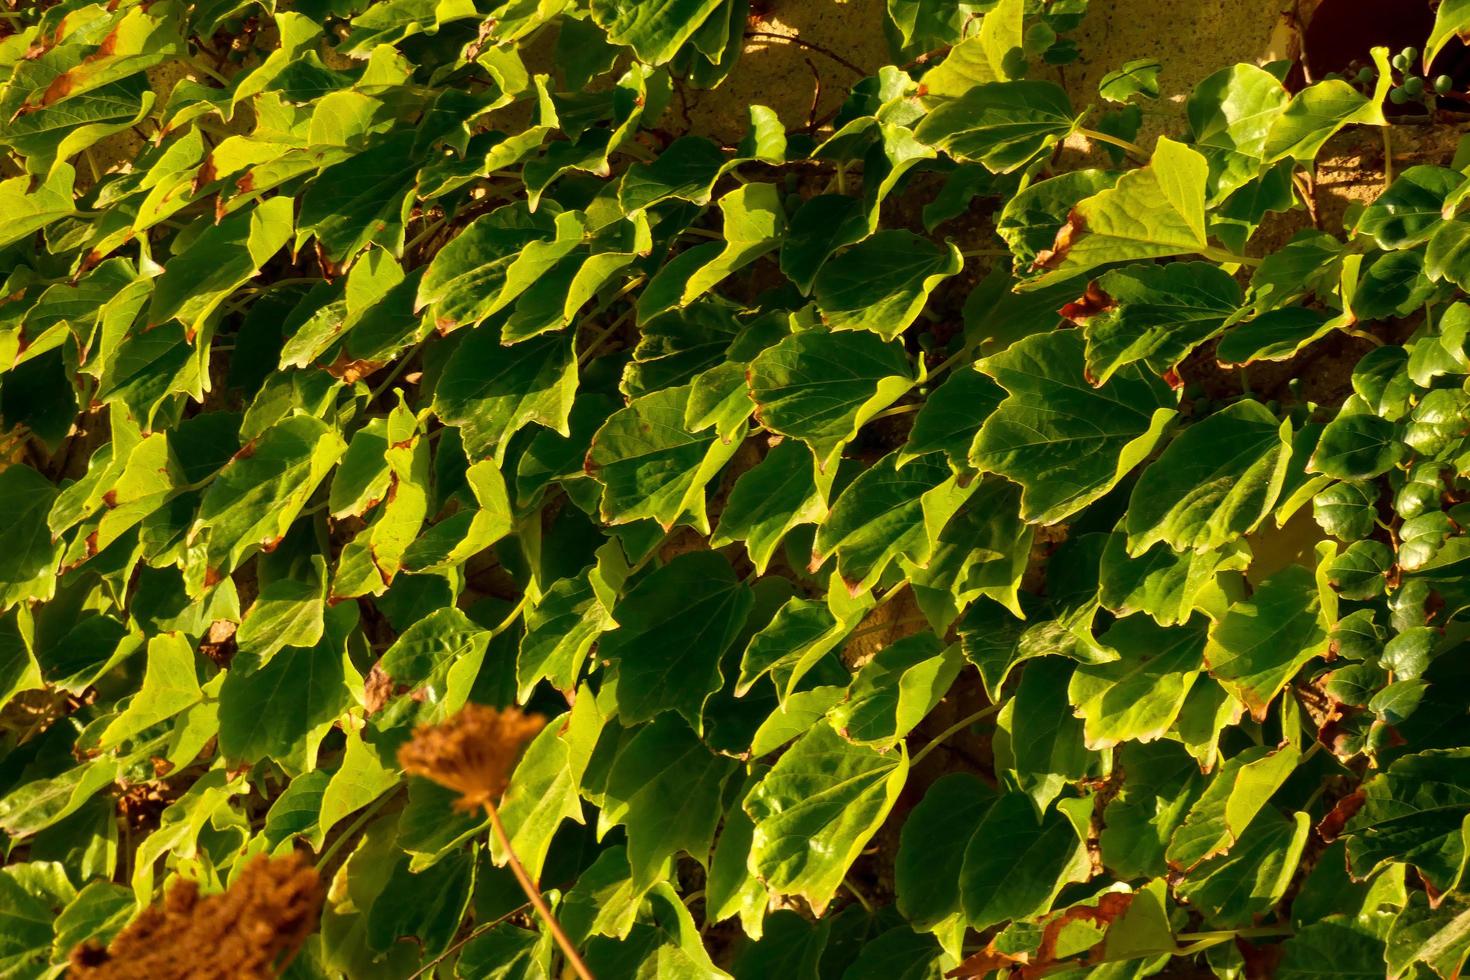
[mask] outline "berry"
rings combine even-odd
[[[1366,83],[1372,81],[1376,75],[1375,69],[1371,67],[1363,67],[1356,73],[1355,80],[1360,83]]]
[[[1396,70],[1402,72],[1408,69],[1410,62],[1402,53],[1394,56],[1391,60],[1391,66]]]
[[[1425,86],[1423,78],[1416,76],[1411,76],[1404,81],[1403,90],[1411,97],[1417,97],[1423,94]]]
[[[1449,93],[1454,87],[1454,81],[1450,76],[1442,74],[1434,78],[1433,88],[1436,93],[1441,95]]]
[[[1396,105],[1404,105],[1408,100],[1408,95],[1403,88],[1395,88],[1390,91],[1389,96],[1390,101]]]

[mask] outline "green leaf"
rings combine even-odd
[[[1177,551],[1210,552],[1256,529],[1274,506],[1286,476],[1291,454],[1291,422],[1280,422],[1258,402],[1241,401],[1188,427],[1169,443],[1162,454],[1143,471],[1133,489],[1125,522],[1130,555],[1140,555],[1160,541]]]
[[[1099,665],[1079,664],[1070,682],[1067,696],[1085,722],[1085,738],[1088,748],[1101,749],[1132,740],[1147,742],[1165,735],[1174,724],[1202,667],[1205,632],[1203,623],[1196,621],[1169,630],[1144,617],[1135,616],[1119,621],[1098,639],[1100,643],[1118,652],[1120,659]]]
[[[1256,176],[1264,166],[1265,148],[1272,125],[1288,101],[1288,94],[1278,78],[1262,68],[1247,64],[1238,64],[1215,72],[1198,83],[1186,103],[1186,111],[1196,148],[1209,162],[1208,200],[1218,202]]]
[[[1379,47],[1370,51],[1378,76],[1373,93],[1366,98],[1345,81],[1338,79],[1320,81],[1297,92],[1272,124],[1263,149],[1266,164],[1288,157],[1303,163],[1310,163],[1327,139],[1345,126],[1355,124],[1383,126],[1387,124],[1381,106],[1392,82],[1392,71],[1388,62],[1388,49]]]
[[[596,432],[586,458],[586,469],[603,487],[599,514],[606,523],[621,524],[650,517],[667,529],[686,517],[703,533],[708,533],[704,488],[738,447],[738,440],[723,441],[714,433],[693,434],[683,424],[690,395],[689,386],[661,390],[637,399],[613,415]]]
[[[857,672],[844,700],[835,705],[830,715],[831,723],[844,738],[859,744],[870,745],[886,751],[918,725],[948,692],[964,663],[958,645],[943,646],[934,634],[925,632],[902,638],[885,647]]]
[[[1355,234],[1371,236],[1381,248],[1390,250],[1407,248],[1426,242],[1443,220],[1441,213],[1448,195],[1464,181],[1464,177],[1456,171],[1437,166],[1418,165],[1405,168],[1393,181],[1360,215],[1355,230]]]
[[[1326,652],[1331,615],[1322,602],[1316,581],[1310,570],[1292,564],[1263,581],[1250,598],[1237,601],[1211,629],[1204,656],[1210,673],[1259,720],[1264,718],[1269,704],[1302,666]]]
[[[988,83],[973,86],[959,96],[937,106],[917,125],[915,136],[958,159],[979,162],[995,173],[1007,173],[1021,168],[1071,133],[1078,122],[1065,91],[1055,82],[1020,80]]]
[[[720,6],[719,0],[595,0],[591,5],[592,19],[606,31],[611,43],[633,47],[639,60],[652,65],[660,65],[670,60],[680,48]]]
[[[512,775],[510,786],[499,805],[513,849],[534,879],[539,879],[555,835],[566,819],[584,823],[582,802],[579,793],[606,718],[593,693],[584,685],[578,692],[569,715],[548,724],[526,750]],[[507,857],[497,840],[492,839],[492,851],[498,863],[504,863]]]
[[[932,784],[904,822],[894,869],[898,908],[915,929],[932,932],[953,951],[966,927],[960,892],[960,871],[965,851],[982,818],[997,798],[997,793],[978,778],[966,773],[948,773]]]
[[[1378,476],[1390,469],[1406,454],[1406,448],[1397,436],[1397,428],[1393,422],[1355,407],[1350,401],[1326,426],[1308,464],[1308,471],[1344,480],[1361,480]]]
[[[268,757],[298,772],[314,768],[318,745],[351,702],[347,679],[358,680],[344,661],[340,639],[311,646],[292,646],[279,652],[267,662],[252,664],[241,654],[227,674],[219,696],[220,751],[229,759],[252,763]]]
[[[628,855],[634,889],[646,888],[658,879],[667,860],[683,851],[707,868],[716,828],[722,815],[721,796],[724,785],[737,766],[735,761],[714,755],[680,718],[665,713],[635,733],[620,749],[609,774],[599,818],[599,834],[621,823],[627,827]]]
[[[1277,968],[1277,976],[1286,980],[1305,980],[1327,976],[1366,980],[1376,980],[1384,974],[1384,944],[1380,938],[1348,916],[1338,914],[1310,924],[1283,944],[1283,956]]]
[[[500,332],[484,326],[469,332],[454,350],[434,390],[434,412],[444,423],[459,426],[467,453],[474,459],[493,455],[497,464],[503,463],[511,437],[531,422],[568,436],[569,418],[578,383],[578,370],[570,335],[547,335],[502,347]]]
[[[1370,778],[1353,797],[1341,804],[1341,812],[1351,814],[1342,834],[1347,838],[1349,865],[1354,877],[1364,877],[1390,862],[1408,862],[1437,891],[1444,892],[1456,887],[1462,878],[1466,851],[1465,821],[1470,812],[1470,796],[1465,778],[1470,771],[1470,752],[1457,748],[1421,752],[1398,759],[1386,771]]]
[[[750,861],[753,871],[770,887],[782,893],[802,896],[818,911],[826,908],[853,862],[879,828],[901,793],[908,771],[907,750],[885,754],[849,743],[827,725],[817,725],[785,752],[746,799],[745,809],[755,823]]]
[[[1294,878],[1311,830],[1311,821],[1308,813],[1298,812],[1288,820],[1270,809],[1258,815],[1228,854],[1216,857],[1196,867],[1176,890],[1179,897],[1201,912],[1211,924],[1222,928],[1245,927],[1269,911],[1279,901]]]
[[[1091,872],[1086,850],[1071,821],[1055,809],[1039,817],[1032,800],[1023,794],[1005,793],[988,810],[968,842],[960,872],[959,885],[963,910],[971,928],[982,929],[1010,920],[1023,919],[1047,909],[1066,883],[1085,880]]]
[[[914,385],[912,369],[902,347],[865,332],[846,335],[812,331],[795,333],[762,352],[752,361],[748,374],[751,397],[756,403],[756,418],[767,430],[801,440],[811,446],[822,469],[827,470],[841,447],[856,436],[859,429],[878,412],[892,404]]]
[[[1119,69],[1107,73],[1099,83],[1098,92],[1105,100],[1120,103],[1130,102],[1136,95],[1149,99],[1157,99],[1160,94],[1158,76],[1163,66],[1159,61],[1145,58],[1130,60]]]
[[[0,248],[22,240],[60,219],[74,212],[73,191],[75,172],[71,166],[63,163],[53,168],[46,182],[34,187],[30,176],[18,176],[0,182],[0,211],[7,215],[4,231],[0,233]]]
[[[184,327],[187,336],[192,338],[230,294],[258,273],[262,266],[286,244],[293,228],[293,201],[286,197],[274,197],[255,208],[238,212],[216,225],[207,228],[190,242],[189,247],[169,260],[156,282],[147,314],[148,326],[155,326],[176,318]]]
[[[814,476],[811,452],[796,440],[784,440],[771,448],[763,459],[740,476],[733,486],[710,542],[711,547],[718,548],[735,541],[742,541],[758,573],[764,573],[781,541],[797,526],[819,522],[826,515],[827,507]]]
[[[1426,73],[1433,65],[1438,55],[1451,40],[1457,36],[1461,36],[1470,30],[1470,5],[1463,0],[1445,0],[1437,9],[1433,27],[1424,47],[1422,62]]]
[[[1209,253],[1205,222],[1205,196],[1209,164],[1198,151],[1162,136],[1147,166],[1124,174],[1113,187],[1103,190],[1076,204],[1050,250],[1038,256],[1032,267],[1048,270],[1044,274],[1028,281],[1028,288],[1067,279],[1106,263],[1197,253]]]
[[[307,415],[293,415],[279,422],[234,455],[213,479],[204,493],[194,528],[186,575],[194,591],[206,587],[239,566],[246,556],[262,547],[273,548],[283,539],[305,504],[347,447],[333,427]]]
[[[820,523],[814,540],[811,569],[815,570],[835,553],[837,571],[853,596],[869,589],[892,562],[901,557],[921,565],[928,564],[940,531],[973,490],[973,485],[962,487],[959,480],[940,459],[926,456],[899,469],[895,452],[863,472],[840,494],[827,517]]]
[[[985,421],[971,450],[971,461],[980,470],[999,474],[1022,485],[1022,516],[1030,523],[1053,523],[1065,519],[1108,491],[1152,451],[1172,415],[1167,386],[1131,367],[1120,372],[1106,384],[1095,389],[1085,381],[1083,340],[1075,330],[1031,336],[980,362],[978,367],[1007,390],[1007,397]]]
[[[1178,262],[1163,266],[1147,265],[1131,266],[1105,273],[1089,287],[1089,295],[1079,302],[1084,312],[1066,314],[1081,325],[1087,338],[1087,366],[1090,377],[1098,384],[1106,383],[1122,366],[1144,360],[1159,373],[1174,367],[1196,347],[1218,334],[1241,303],[1241,291],[1232,278],[1217,266],[1199,262]],[[1099,292],[1101,311],[1094,314],[1090,299]]]
[[[612,610],[618,628],[606,634],[599,643],[599,655],[617,664],[619,717],[629,723],[647,720],[664,711],[677,710],[697,732],[702,731],[703,706],[707,698],[722,687],[721,659],[744,625],[754,600],[750,588],[740,581],[724,557],[712,552],[693,552],[679,556],[636,583]]]
[[[941,248],[926,238],[899,230],[885,230],[873,235],[825,263],[815,279],[813,296],[823,321],[830,330],[870,330],[888,341],[895,338],[915,322],[937,284],[959,272],[964,263],[959,250],[952,242]]]
[[[142,685],[125,710],[108,725],[101,735],[101,746],[113,746],[134,736],[148,728],[185,710],[204,697],[197,678],[194,649],[187,638],[177,633],[164,633],[153,638],[148,644],[146,668]]]
[[[1434,909],[1423,892],[1415,892],[1409,895],[1409,903],[1393,921],[1386,938],[1386,962],[1393,975],[1404,975],[1418,963],[1424,963],[1439,977],[1455,976],[1461,969],[1470,951],[1470,911],[1458,896],[1448,896]]]
[[[0,505],[11,518],[0,532],[0,611],[28,601],[50,599],[54,591],[57,566],[61,557],[60,544],[52,539],[46,518],[58,496],[55,487],[37,471],[23,464],[11,464],[0,470]]]
[[[1299,754],[1289,745],[1274,750],[1258,746],[1247,749],[1227,760],[1217,771],[1203,794],[1191,807],[1182,825],[1175,831],[1166,851],[1166,858],[1171,869],[1187,871],[1213,857],[1229,852],[1299,763]]]

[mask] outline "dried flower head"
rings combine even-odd
[[[147,908],[105,947],[90,940],[71,951],[69,976],[89,980],[259,980],[277,977],[316,928],[323,892],[317,872],[300,854],[292,854],[281,858],[255,857],[225,892],[201,898],[196,883],[182,880],[171,887],[163,901]]]
[[[410,774],[421,776],[461,793],[455,807],[471,810],[495,803],[504,791],[521,750],[545,727],[545,718],[535,715],[528,715],[513,707],[498,710],[477,704],[466,704],[458,713],[440,724],[419,726],[411,740],[399,749],[399,764]]]

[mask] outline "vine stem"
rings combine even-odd
[[[506,863],[510,867],[525,895],[552,934],[571,967],[581,980],[595,980],[573,944],[545,902],[538,885],[531,879],[516,855],[507,832],[495,805],[487,799],[485,808],[490,818],[493,831],[506,856]]]
[[[457,941],[429,962],[407,977],[406,980],[413,980],[426,974],[441,962],[479,936],[505,921],[505,920],[529,907],[529,903],[524,903],[495,919],[481,924],[463,938]]]
[[[1261,259],[1233,253],[1228,250],[1207,246],[1199,250],[1199,254],[1218,262],[1226,264],[1235,264],[1255,267],[1263,264]]]
[[[1144,162],[1150,160],[1150,154],[1140,145],[1118,137],[1085,127],[1078,127],[1074,132],[1090,140],[1115,146]]]
[[[939,745],[949,738],[973,724],[995,714],[999,709],[1001,705],[991,705],[962,719],[943,731],[932,739],[917,753],[910,759],[910,767],[916,766]]]

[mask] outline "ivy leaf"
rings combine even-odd
[[[306,415],[295,415],[280,421],[240,451],[220,470],[204,493],[191,537],[199,544],[190,551],[187,576],[196,593],[235,569],[248,553],[263,547],[274,548],[289,529],[304,505],[346,448],[336,430],[324,422]]]
[[[1084,340],[1075,330],[1029,336],[977,365],[1007,391],[1007,396],[985,421],[971,450],[971,462],[980,470],[999,474],[1022,485],[1022,515],[1028,522],[1050,524],[1065,519],[1108,491],[1153,450],[1171,416],[1167,386],[1135,369],[1124,369],[1106,384],[1095,388],[1085,381]]]
[[[1404,975],[1418,963],[1424,963],[1439,977],[1452,976],[1461,970],[1470,951],[1470,913],[1458,896],[1445,896],[1437,908],[1432,908],[1425,893],[1415,892],[1410,894],[1408,903],[1393,921],[1386,938],[1387,948],[1385,958],[1390,971],[1395,975]]]
[[[720,6],[719,0],[594,0],[591,6],[592,19],[606,31],[610,43],[631,46],[640,60],[651,65],[660,65],[672,59],[680,48]]]
[[[914,323],[937,284],[959,272],[964,262],[957,247],[949,242],[943,249],[926,238],[901,230],[882,230],[824,264],[815,279],[813,295],[824,323],[832,330],[869,330],[891,341]]]
[[[1072,132],[1078,122],[1065,91],[1056,82],[1019,80],[987,83],[970,87],[964,94],[940,104],[919,123],[914,136],[960,159],[980,162],[994,173],[1009,173],[1024,166]]]
[[[146,667],[142,686],[125,709],[101,732],[100,745],[104,747],[114,746],[156,724],[180,713],[204,697],[196,673],[194,649],[187,638],[177,633],[164,633],[153,638],[148,644]]]
[[[962,369],[956,371],[927,396],[915,419],[907,442],[898,461],[903,464],[933,452],[943,451],[952,468],[959,470],[968,468],[969,449],[982,423],[1004,398],[1005,391],[985,374],[975,370]]]
[[[718,548],[735,541],[742,541],[758,573],[764,574],[780,542],[797,526],[816,523],[826,515],[827,507],[815,479],[811,453],[796,440],[784,440],[772,448],[762,460],[739,477],[732,488],[711,541],[711,547]]]
[[[647,720],[664,711],[677,710],[698,733],[701,729],[704,702],[722,686],[721,659],[742,628],[754,601],[750,588],[737,579],[727,560],[714,552],[694,552],[681,555],[637,582],[613,609],[613,618],[620,626],[600,639],[599,655],[618,664],[618,714],[628,723]]]
[[[1378,75],[1373,93],[1366,98],[1344,80],[1332,79],[1318,82],[1297,92],[1271,125],[1264,149],[1265,162],[1269,164],[1288,157],[1301,162],[1311,161],[1329,137],[1349,124],[1387,125],[1381,106],[1393,81],[1386,48],[1376,47],[1370,52]]]
[[[250,279],[286,244],[293,226],[293,200],[276,196],[252,209],[240,211],[200,233],[185,250],[171,258],[156,282],[147,313],[148,325],[154,326],[176,318],[191,338],[200,331],[207,319],[231,293]]]
[[[1280,422],[1260,403],[1244,400],[1183,430],[1141,474],[1131,494],[1125,524],[1130,555],[1140,555],[1159,541],[1178,551],[1210,552],[1256,529],[1272,509],[1283,485],[1291,455],[1291,422]]]
[[[834,610],[832,603],[795,597],[786,601],[767,624],[752,636],[742,656],[736,690],[737,696],[744,696],[762,676],[771,673],[783,702],[789,701],[801,679],[846,638],[870,604],[859,601]]]
[[[1269,72],[1254,65],[1238,64],[1213,73],[1197,84],[1186,103],[1186,111],[1196,148],[1209,162],[1208,200],[1217,203],[1256,176],[1264,165],[1266,143],[1273,123],[1287,103],[1289,96],[1280,80]]]
[[[667,530],[686,516],[704,533],[708,532],[704,487],[738,448],[739,440],[723,441],[715,433],[693,434],[684,425],[691,388],[687,386],[660,390],[641,397],[612,415],[595,434],[586,458],[586,471],[603,486],[600,509],[603,520],[617,525],[651,517]]]
[[[1406,453],[1406,448],[1397,436],[1397,428],[1393,422],[1363,410],[1361,404],[1354,406],[1351,400],[1326,426],[1307,466],[1309,471],[1344,480],[1367,479],[1380,475],[1395,465]]]
[[[1156,545],[1137,557],[1128,555],[1125,533],[1118,531],[1110,535],[1102,556],[1099,583],[1099,597],[1103,607],[1121,616],[1129,616],[1136,612],[1146,613],[1162,626],[1176,626],[1185,622],[1196,609],[1210,607],[1216,599],[1224,603],[1224,595],[1215,584],[1216,574],[1227,571],[1244,571],[1252,556],[1242,542],[1217,551],[1177,553],[1164,544]]]
[[[23,464],[11,464],[0,471],[0,505],[12,518],[0,533],[0,611],[27,601],[49,599],[54,592],[56,569],[61,556],[60,544],[52,540],[46,517],[58,496],[55,487],[38,472]]]
[[[226,676],[219,695],[220,750],[228,759],[252,763],[268,757],[297,772],[314,768],[318,745],[352,700],[346,683],[350,672],[341,650],[342,642],[329,640],[313,647],[290,646],[267,661],[249,662],[249,658],[241,654]]]
[[[989,809],[977,827],[965,851],[959,881],[962,906],[971,929],[983,929],[1010,920],[1023,919],[1046,909],[1066,883],[1085,880],[1091,872],[1086,850],[1070,820],[1054,809],[1039,817],[1031,799],[1023,794],[1005,793]]]
[[[599,819],[599,833],[619,824],[627,825],[628,855],[634,889],[643,889],[656,882],[667,859],[683,851],[707,868],[716,828],[722,814],[720,793],[736,766],[736,761],[715,756],[680,719],[665,713],[640,730],[623,746],[611,766]]]
[[[1204,624],[1197,620],[1186,626],[1165,628],[1144,617],[1136,616],[1118,621],[1098,641],[1119,653],[1119,659],[1108,663],[1078,665],[1069,684],[1068,697],[1085,723],[1084,734],[1088,749],[1103,749],[1128,741],[1148,742],[1163,736],[1172,727],[1184,705],[1186,697],[1203,667]]]
[[[1441,212],[1450,193],[1458,188],[1465,178],[1459,172],[1438,166],[1416,165],[1407,168],[1397,175],[1393,181],[1360,215],[1355,230],[1355,234],[1371,236],[1381,248],[1388,250],[1409,248],[1427,241],[1443,221]]]
[[[591,690],[584,685],[578,692],[571,710],[561,725],[556,720],[546,726],[520,758],[500,808],[513,849],[535,879],[541,875],[554,836],[566,819],[584,823],[580,790],[606,718]],[[500,863],[507,859],[497,840],[492,841],[492,852]]]
[[[858,744],[870,745],[886,751],[907,734],[930,713],[949,690],[964,663],[958,645],[943,646],[933,633],[923,632],[901,639],[885,647],[857,672],[844,700],[833,708],[829,719],[843,737]]]
[[[1309,570],[1292,564],[1264,581],[1250,598],[1237,601],[1211,629],[1204,656],[1210,672],[1232,695],[1246,705],[1258,720],[1263,719],[1272,700],[1299,668],[1327,651],[1329,612],[1323,608],[1316,580]]]
[[[837,556],[837,570],[853,596],[869,589],[891,562],[902,557],[921,565],[928,563],[940,531],[973,490],[973,484],[965,488],[942,461],[926,456],[899,469],[896,454],[890,454],[861,474],[842,492],[817,530],[814,541],[811,570],[819,568],[832,554]]]
[[[1437,56],[1454,37],[1462,35],[1470,28],[1470,6],[1463,0],[1447,0],[1437,8],[1434,24],[1429,37],[1425,44],[1422,63],[1426,73],[1435,61]]]
[[[1196,867],[1176,889],[1178,895],[1201,912],[1211,924],[1224,928],[1244,927],[1268,912],[1281,899],[1296,872],[1312,827],[1308,813],[1299,812],[1287,819],[1269,809],[1259,814],[1228,854],[1216,857]]]
[[[1082,324],[1087,340],[1087,368],[1095,383],[1104,383],[1122,366],[1144,360],[1157,371],[1171,369],[1195,348],[1218,334],[1241,303],[1241,291],[1232,278],[1217,266],[1198,262],[1175,262],[1166,266],[1140,265],[1107,272],[1089,287],[1089,296],[1100,294],[1101,312],[1095,313],[1086,296],[1082,302],[1086,312],[1071,314],[1073,320]]]
[[[1298,764],[1299,753],[1287,746],[1273,750],[1263,747],[1248,748],[1223,763],[1169,842],[1166,857],[1170,868],[1187,871],[1215,856],[1229,852]]]
[[[468,332],[451,356],[434,390],[434,412],[444,423],[459,426],[467,453],[474,459],[493,455],[496,464],[503,464],[511,436],[532,422],[569,436],[569,418],[578,383],[578,369],[571,335],[550,334],[502,347],[500,331],[483,326]]]
[[[966,849],[985,813],[996,801],[997,793],[978,778],[967,773],[947,773],[932,784],[904,821],[894,872],[898,908],[915,929],[934,932],[947,949],[955,951],[966,927],[960,892],[960,870]]]
[[[887,343],[866,331],[847,335],[812,331],[795,333],[762,352],[751,362],[748,379],[758,422],[771,431],[806,442],[812,448],[822,469],[828,469],[843,445],[855,437],[861,426],[908,391],[914,383],[908,359],[900,345]]]
[[[1351,872],[1360,879],[1393,860],[1411,864],[1436,891],[1449,891],[1462,879],[1465,854],[1463,822],[1470,813],[1470,793],[1466,792],[1465,774],[1470,771],[1470,754],[1462,748],[1424,751],[1397,759],[1386,771],[1370,778],[1357,793],[1339,805],[1339,813],[1351,814],[1344,828]]]
[[[70,165],[62,163],[54,167],[44,182],[33,188],[31,176],[18,176],[0,182],[0,212],[8,215],[4,231],[0,233],[0,248],[24,239],[50,224],[74,212],[73,191],[75,172]]]
[[[785,894],[801,895],[819,912],[829,904],[850,867],[886,818],[906,782],[909,762],[906,750],[885,754],[850,743],[826,725],[817,725],[787,750],[746,799],[745,808],[754,823],[750,866],[767,886]]]
[[[1185,145],[1161,136],[1147,166],[1123,175],[1112,188],[1104,189],[1078,203],[1059,232],[1051,249],[1038,255],[1032,266],[1047,272],[1027,281],[1027,289],[1073,277],[1105,263],[1196,253],[1209,254],[1205,222],[1205,199],[1208,165],[1203,155]]]

